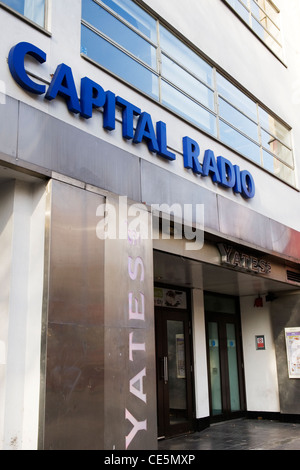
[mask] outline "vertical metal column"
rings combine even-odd
[[[45,372],[45,414],[42,428],[44,449],[117,449],[155,449],[157,445],[156,392],[153,292],[153,255],[151,235],[151,216],[143,206],[138,206],[141,214],[131,215],[126,198],[106,199],[98,195],[54,180],[52,186],[51,219],[49,251],[49,278],[45,283],[48,288],[47,352]],[[110,223],[111,234],[106,231]]]
[[[56,450],[75,449],[102,449],[104,432],[103,422],[104,340],[103,322],[104,318],[104,241],[96,237],[97,207],[105,200],[100,196],[60,182],[52,181],[52,191],[50,245],[49,280],[45,283],[48,287],[47,354],[46,362],[45,407],[43,448]]]
[[[105,369],[104,398],[105,417],[104,422],[105,433],[104,437],[105,449],[148,449],[152,450],[157,448],[156,391],[153,287],[153,253],[151,235],[151,216],[142,205],[131,207],[127,206],[127,198],[114,199],[107,200],[107,208],[117,220],[117,229],[116,238],[105,240],[105,348],[104,365]],[[138,207],[141,212],[135,212]]]

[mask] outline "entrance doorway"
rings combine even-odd
[[[177,308],[172,307],[176,295],[182,299],[187,293],[170,289],[163,289],[157,288],[156,291],[159,289],[164,297],[169,296],[171,301],[169,306],[155,307],[156,337],[156,359],[157,383],[158,427],[158,438],[167,438],[187,432],[192,431],[194,427],[193,418],[193,387],[191,349],[191,329],[189,311],[184,308]],[[186,306],[185,300],[179,307]]]
[[[222,296],[214,294],[205,294],[205,306],[206,324],[209,378],[210,390],[210,410],[211,422],[217,422],[237,418],[244,415],[245,407],[245,394],[243,368],[241,336],[240,319],[238,304],[238,299],[234,297]]]

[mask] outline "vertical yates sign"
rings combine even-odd
[[[110,131],[116,130],[116,107],[122,110],[122,134],[124,139],[132,140],[134,144],[146,143],[150,151],[170,161],[176,160],[176,155],[168,149],[167,140],[167,126],[161,120],[154,125],[150,114],[144,112],[138,107],[110,91],[106,91],[97,83],[87,77],[81,78],[80,98],[78,96],[72,71],[70,67],[63,63],[58,66],[48,88],[43,84],[38,83],[30,78],[25,69],[25,59],[27,55],[35,59],[38,63],[43,64],[47,59],[46,53],[32,44],[25,42],[20,42],[10,50],[8,61],[10,71],[15,81],[28,92],[38,95],[45,95],[45,99],[51,101],[60,96],[65,99],[69,111],[86,119],[92,118],[93,108],[103,109],[103,128]],[[216,158],[212,150],[205,150],[202,165],[199,160],[200,150],[199,144],[194,140],[186,136],[183,140],[183,153],[184,167],[200,177],[210,176],[213,183],[232,190],[246,199],[252,199],[255,195],[255,185],[253,177],[249,171],[240,169],[239,165],[234,165],[228,160],[221,156]]]
[[[97,235],[100,240],[104,239],[105,228],[109,229],[110,221],[102,220],[106,213],[117,221],[119,230],[124,236],[115,239],[108,237],[105,242],[105,258],[104,275],[105,281],[104,320],[104,445],[105,450],[148,450],[155,449],[157,444],[155,353],[154,323],[153,274],[153,252],[151,238],[144,236],[151,232],[152,224],[151,215],[142,204],[138,207],[142,213],[138,230],[133,228],[135,218],[127,204],[127,198],[118,201],[111,198],[97,208],[97,216],[102,217],[97,226]]]

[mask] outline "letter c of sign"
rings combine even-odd
[[[14,79],[21,87],[30,92],[39,95],[46,93],[46,86],[38,84],[30,79],[26,72],[24,63],[26,55],[29,55],[35,59],[41,64],[46,62],[47,55],[43,51],[31,44],[26,42],[20,42],[15,46],[11,49],[8,58],[8,63],[10,71]]]

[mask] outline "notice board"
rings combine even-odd
[[[285,331],[286,346],[287,352],[287,357],[289,376],[290,379],[296,379],[294,378],[300,379],[300,327],[295,328],[286,328]]]

